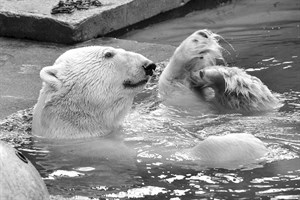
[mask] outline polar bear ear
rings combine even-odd
[[[59,90],[61,88],[62,84],[62,83],[58,78],[57,76],[58,72],[58,67],[56,66],[47,66],[49,67],[44,67],[40,72],[40,76],[43,81],[47,84],[52,87],[56,90]]]

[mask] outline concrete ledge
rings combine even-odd
[[[104,35],[113,31],[121,29],[154,16],[160,13],[165,12],[184,5],[191,0],[100,0],[104,6],[100,7],[94,7],[87,10],[77,10],[71,14],[61,14],[51,15],[51,8],[58,3],[58,0],[47,0],[43,1],[37,0],[25,0],[21,1],[17,0],[0,0],[0,36],[6,36],[20,38],[25,38],[43,41],[62,43],[72,43],[79,42]]]
[[[122,40],[111,38],[106,38],[96,39],[75,45],[67,45],[43,43],[17,39],[1,38],[0,36],[0,119],[1,119],[17,111],[31,107],[36,103],[42,85],[39,75],[40,70],[44,67],[52,65],[54,62],[61,54],[70,49],[85,46],[97,45],[110,46],[121,48],[139,53],[147,57],[155,62],[160,62],[170,58],[175,49],[176,48],[168,45],[163,45],[144,43],[140,43],[133,41]]]

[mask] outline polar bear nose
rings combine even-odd
[[[200,78],[203,79],[205,72],[202,70],[200,70],[199,73]]]
[[[156,65],[153,63],[149,63],[151,64],[145,65],[143,67],[145,71],[146,75],[152,76],[153,75],[153,71],[156,69]]]

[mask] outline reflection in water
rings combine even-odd
[[[299,82],[300,78],[300,33],[299,2],[295,0],[276,0],[252,1],[234,1],[228,5],[224,5],[214,10],[196,11],[182,18],[160,23],[144,30],[137,30],[129,33],[123,38],[147,42],[171,44],[176,46],[186,37],[196,30],[205,28],[213,30],[225,38],[222,43],[230,53],[226,57],[229,64],[244,67],[250,74],[258,77],[272,90],[278,94],[283,103],[282,107],[277,111],[263,115],[245,116],[237,114],[203,114],[196,111],[192,113],[172,108],[167,108],[161,105],[157,96],[156,79],[152,80],[147,89],[137,96],[133,111],[126,119],[122,136],[124,142],[114,143],[109,140],[105,141],[100,140],[79,142],[75,145],[69,144],[54,145],[43,141],[36,142],[33,147],[23,147],[23,150],[30,149],[27,153],[43,176],[47,177],[52,173],[60,174],[62,170],[82,174],[73,178],[65,176],[51,176],[55,179],[45,180],[51,194],[64,194],[68,196],[77,195],[110,198],[121,198],[153,196],[157,199],[168,199],[178,197],[187,199],[211,197],[225,199],[244,197],[251,199],[262,197],[274,197],[278,199],[299,199],[300,187],[300,86]],[[251,166],[245,166],[238,170],[218,169],[208,169],[191,160],[185,158],[183,150],[194,146],[199,142],[211,135],[223,135],[229,133],[250,133],[262,139],[267,145],[270,152],[264,162]],[[232,44],[234,49],[227,44]]]

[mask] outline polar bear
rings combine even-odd
[[[222,60],[226,64],[222,54],[224,50],[217,41],[222,37],[208,30],[199,30],[188,37],[177,47],[169,62],[159,78],[159,94],[163,101],[168,104],[174,105],[197,107],[200,111],[209,112],[234,112],[245,113],[261,111],[269,111],[279,106],[278,100],[270,90],[257,78],[249,75],[243,70],[236,67],[230,68],[226,66],[216,65],[218,60]],[[201,77],[206,71],[206,77]]]
[[[20,152],[11,147],[7,144],[0,140],[0,168],[1,166],[0,175],[0,199],[4,200],[11,199],[20,199],[41,200],[45,200],[49,199],[49,194],[45,184],[40,176],[38,172],[27,158]]]
[[[220,60],[226,65],[226,62],[222,56],[224,50],[217,40],[223,37],[208,30],[204,29],[195,32],[184,40],[176,49],[167,65],[159,78],[159,96],[165,104],[173,106],[188,107],[190,111],[198,113],[201,112],[232,112],[246,113],[256,111],[272,110],[277,105],[278,100],[262,82],[257,78],[249,75],[243,70],[235,67],[231,68],[215,64]],[[192,157],[200,162],[212,167],[220,167],[228,165],[234,161],[235,164],[240,165],[252,163],[266,155],[268,151],[262,141],[250,134],[229,134],[224,136],[213,136],[209,137],[197,144],[194,148],[187,150]]]
[[[111,47],[99,46],[93,46],[69,50],[60,56],[52,66],[45,67],[41,70],[40,74],[43,84],[38,100],[33,112],[33,134],[49,138],[82,138],[96,136],[104,136],[118,129],[127,113],[130,109],[135,95],[142,90],[155,69],[156,65],[151,61],[140,54]]]
[[[251,113],[255,112],[268,111],[272,110],[280,105],[279,101],[272,93],[267,86],[263,84],[261,80],[256,77],[250,75],[245,72],[245,70],[235,67],[214,66],[210,66],[205,68],[191,73],[191,78],[195,88],[199,88],[203,89],[209,87],[214,90],[214,94],[213,98],[206,100],[214,102],[212,103],[221,109],[225,109],[242,113]]]

